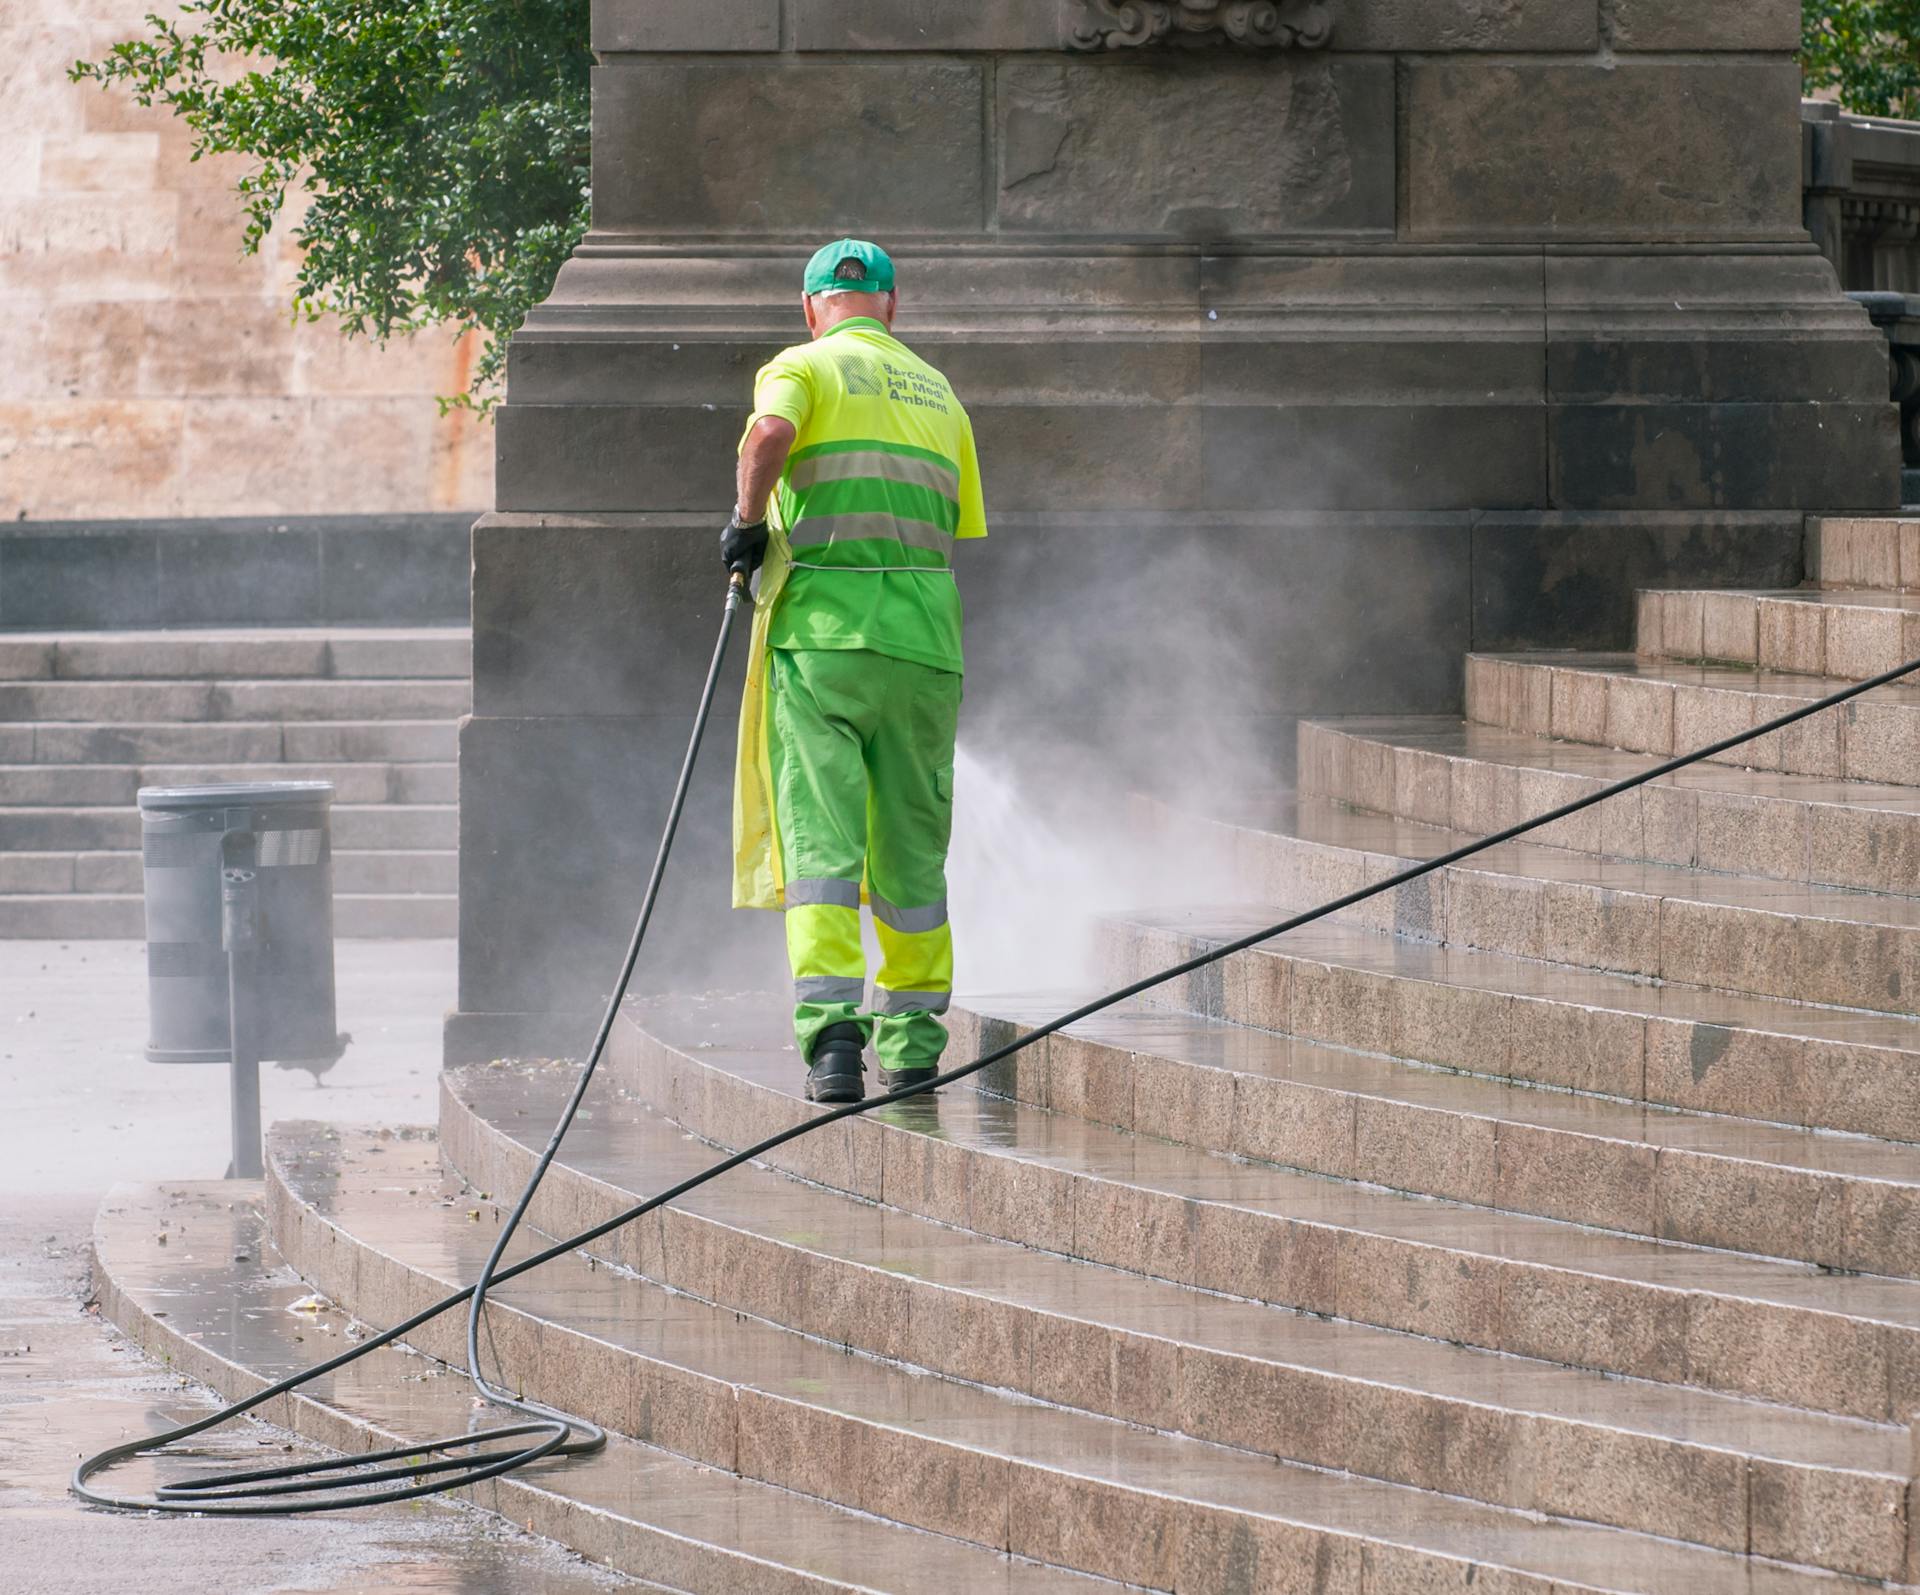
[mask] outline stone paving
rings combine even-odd
[[[0,1082],[9,1110],[0,1120],[0,1529],[9,1595],[95,1595],[118,1589],[201,1595],[393,1595],[586,1595],[631,1584],[468,1509],[395,1508],[346,1518],[235,1522],[143,1518],[84,1510],[66,1494],[67,1476],[80,1453],[207,1410],[209,1393],[141,1354],[90,1305],[89,1226],[104,1191],[118,1180],[217,1176],[226,1161],[225,1074],[220,1068],[160,1068],[140,1058],[145,1026],[144,949],[138,942],[0,943]],[[433,1099],[439,1016],[452,997],[452,943],[340,943],[340,1014],[357,1039],[319,1091],[307,1077],[268,1071],[262,1090],[269,1116],[303,1115],[348,1123],[419,1115]],[[252,1455],[289,1437],[260,1425],[241,1425],[225,1443]]]

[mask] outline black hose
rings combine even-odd
[[[570,1126],[617,1018],[655,902],[704,731],[743,582],[734,581],[674,799],[625,963],[576,1088],[476,1282],[351,1349],[188,1425],[103,1451],[80,1462],[71,1481],[72,1492],[93,1504],[137,1510],[236,1515],[268,1515],[335,1510],[445,1492],[502,1474],[549,1455],[584,1455],[606,1445],[605,1431],[585,1420],[506,1395],[487,1383],[479,1368],[477,1327],[487,1291],[610,1233],[750,1161],[822,1127],[962,1080],[1073,1024],[1150,990],[1663,777],[1791,725],[1920,671],[1920,658],[1525,820],[1116,989],[1031,1030],[959,1067],[888,1094],[826,1109],[731,1155],[637,1205],[502,1270],[497,1265]],[[225,1422],[389,1344],[462,1302],[470,1302],[467,1342],[470,1378],[486,1399],[532,1416],[532,1422],[327,1461],[211,1476],[160,1488],[154,1498],[109,1497],[88,1487],[87,1480],[115,1462],[158,1450]],[[441,1458],[320,1482],[298,1480],[431,1454]],[[523,1447],[460,1458],[439,1455],[533,1435],[541,1438]],[[401,1477],[424,1481],[391,1490],[368,1490],[364,1486]],[[293,1502],[286,1495],[334,1490],[332,1498]]]

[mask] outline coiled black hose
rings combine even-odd
[[[695,722],[641,909],[618,980],[573,1093],[476,1281],[378,1335],[193,1423],[104,1450],[81,1461],[71,1480],[72,1493],[95,1505],[150,1512],[259,1516],[328,1511],[398,1501],[455,1490],[553,1455],[584,1456],[605,1447],[606,1433],[585,1419],[505,1394],[486,1379],[480,1368],[479,1326],[488,1290],[566,1254],[799,1137],[844,1119],[960,1081],[1073,1024],[1150,990],[1701,761],[1745,744],[1920,671],[1918,659],[1605,787],[1107,993],[953,1070],[886,1095],[827,1109],[720,1160],[655,1196],[503,1270],[499,1263],[576,1115],[618,1016],[651,918],[708,720],[736,612],[746,591],[744,572],[735,572]],[[123,1497],[93,1489],[88,1481],[116,1462],[158,1452],[282,1396],[395,1341],[462,1302],[468,1303],[467,1371],[477,1391],[490,1402],[526,1415],[529,1421],[349,1457],[209,1475],[159,1487],[153,1497]]]

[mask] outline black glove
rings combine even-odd
[[[749,574],[761,567],[768,545],[768,527],[764,519],[746,525],[740,521],[736,510],[721,534],[721,550],[723,561],[730,570],[744,569]]]

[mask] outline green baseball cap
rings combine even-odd
[[[895,290],[895,272],[893,262],[886,252],[873,243],[847,237],[824,246],[811,257],[804,274],[803,293],[808,296],[853,292],[887,293]],[[848,262],[856,263],[860,269],[856,274]]]

